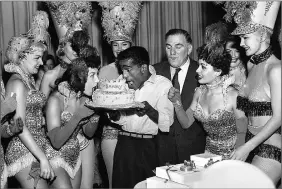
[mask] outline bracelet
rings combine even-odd
[[[177,108],[178,108],[182,107],[182,105],[180,101],[178,100],[174,103],[172,104]]]
[[[10,127],[11,125],[9,123],[6,128],[6,132],[11,138],[14,134],[11,132]]]
[[[90,123],[97,123],[99,120],[100,116],[96,116],[98,115],[95,116],[95,115],[91,117],[90,119]]]

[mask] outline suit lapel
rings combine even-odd
[[[187,110],[189,107],[192,101],[194,93],[194,91],[197,86],[196,74],[197,66],[198,68],[197,62],[193,61],[195,60],[190,59],[190,63],[187,74],[185,80],[181,95],[182,105],[183,103],[184,110]]]
[[[165,62],[163,67],[162,72],[163,72],[162,75],[168,79],[171,80],[171,79],[170,64],[167,62]]]

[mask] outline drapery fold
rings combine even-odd
[[[134,39],[135,45],[142,46],[146,48],[150,54],[151,64],[155,64],[165,58],[165,34],[169,29],[176,28],[181,28],[187,30],[191,35],[193,42],[193,47],[192,58],[196,58],[196,53],[195,49],[203,43],[203,31],[205,26],[203,10],[202,6],[203,2],[189,1],[144,1],[142,8],[139,14],[139,18]],[[4,53],[7,47],[9,39],[14,36],[27,32],[31,25],[32,20],[32,16],[38,8],[39,3],[43,3],[38,1],[2,1],[0,4],[0,48],[3,52],[1,59],[2,65],[6,60]],[[100,21],[96,16],[92,21],[89,27],[89,32],[91,39],[90,44],[96,47],[101,55],[106,56],[110,56],[102,54],[110,52],[103,52],[102,45],[102,28],[96,23]],[[49,49],[53,55],[56,49],[54,44]],[[110,62],[102,61],[104,66]],[[93,14],[97,16],[97,12]]]
[[[195,49],[203,44],[203,39],[205,24],[203,17],[204,17],[202,5],[205,2],[187,1],[152,1],[150,2],[143,2],[143,5],[136,30],[135,41],[136,45],[142,46],[146,48],[149,52],[151,61],[150,60],[151,64],[155,64],[165,58],[165,35],[168,30],[175,28],[179,28],[187,30],[190,34],[193,42],[193,49],[191,56],[195,59],[197,58]]]

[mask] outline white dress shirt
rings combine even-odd
[[[188,70],[190,63],[190,58],[188,58],[188,59],[185,64],[184,64],[180,67],[181,69],[181,71],[179,71],[178,76],[178,80],[180,87],[180,94],[182,91],[185,80]],[[173,78],[174,74],[175,74],[176,68],[170,67],[171,78]]]
[[[169,127],[173,124],[174,118],[174,108],[172,102],[168,98],[168,92],[172,85],[171,81],[164,77],[156,74],[155,69],[151,66],[149,66],[149,70],[152,75],[150,77],[144,84],[142,88],[135,91],[135,101],[141,102],[146,100],[152,107],[158,111],[159,115],[158,124],[152,121],[146,114],[140,118],[137,114],[129,115],[122,115],[119,121],[115,122],[122,125],[122,129],[128,132],[132,132],[142,134],[147,134],[156,135],[159,129],[164,132],[169,132]]]

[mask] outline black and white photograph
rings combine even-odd
[[[258,188],[281,189],[281,49],[282,45],[281,12],[281,1],[124,1],[118,0],[84,1],[0,1],[0,68],[1,85],[0,170],[1,177],[0,188],[48,189],[143,188]]]

